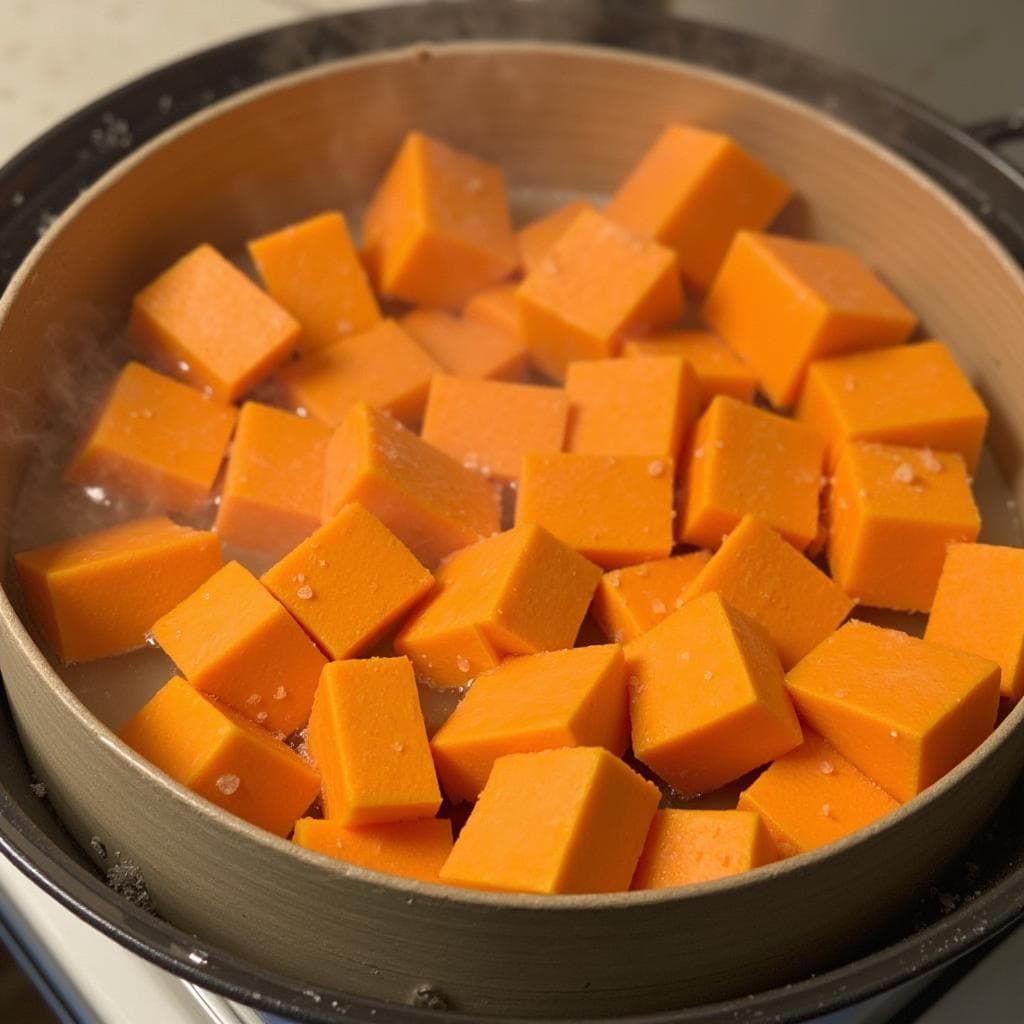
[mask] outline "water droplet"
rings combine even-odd
[[[215,783],[217,789],[223,794],[229,796],[234,794],[239,788],[241,780],[238,775],[231,773],[225,773],[218,777]]]
[[[313,590],[307,583],[297,588],[296,595],[300,600],[309,600],[313,598],[314,594]]]

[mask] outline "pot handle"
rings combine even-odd
[[[980,143],[991,148],[997,148],[1003,144],[1017,140],[1024,139],[1024,106],[1007,114],[965,126],[967,133]]]

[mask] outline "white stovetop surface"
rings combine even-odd
[[[66,114],[138,75],[214,43],[313,14],[375,4],[368,0],[44,0],[0,0],[0,164]],[[999,114],[1024,100],[1020,41],[1024,36],[1024,4],[1019,0],[857,0],[667,0],[666,5],[677,13],[769,35],[879,78],[965,123]],[[175,1024],[216,1021],[244,1024],[258,1019],[249,1011],[199,993],[107,940],[38,890],[0,856],[0,899],[10,906],[64,970],[97,1019],[105,1024]],[[1018,1024],[1024,1017],[1024,932],[1023,928],[919,1020],[921,1024],[954,1024],[971,1019],[991,1024]],[[871,1024],[885,1019],[885,1011],[876,1005],[870,1012],[833,1014],[827,1024]]]

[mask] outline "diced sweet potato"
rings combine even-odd
[[[217,805],[283,838],[313,801],[321,784],[317,772],[289,747],[242,716],[203,696],[178,676],[173,678],[118,732],[123,741],[178,782]]]
[[[468,468],[477,469],[485,476],[507,483],[518,477],[523,457],[528,453],[562,451],[568,415],[568,402],[565,394],[559,389],[498,381],[468,380],[446,375],[435,375],[432,381],[421,433],[422,438]]]
[[[999,696],[999,667],[993,661],[917,639],[897,630],[884,629],[854,620],[826,639],[789,672],[785,685],[802,718],[849,760],[899,801],[906,801],[942,777],[985,739],[995,725]]]
[[[300,329],[297,321],[211,246],[204,244],[189,252],[134,297],[129,330],[138,346],[190,383],[210,390],[217,398],[227,401],[238,399],[285,361],[297,344]]]
[[[328,211],[248,242],[248,250],[270,295],[300,323],[299,346],[306,350],[329,344],[347,335],[367,330],[380,321],[380,311],[342,215],[335,211]]]
[[[361,653],[433,587],[432,576],[394,534],[361,505],[353,501],[261,576],[261,582],[284,606],[332,660],[349,658]]]
[[[221,548],[214,534],[177,525],[162,515],[123,523],[107,529],[17,554],[15,561],[32,618],[63,663],[80,662],[113,655],[142,646],[152,625],[222,566]]]
[[[314,350],[283,368],[278,377],[283,394],[288,402],[331,427],[339,425],[354,405],[363,402],[390,413],[400,420],[410,423],[418,421],[422,414],[431,376],[441,368],[394,320],[384,320],[369,328]]]
[[[330,429],[318,421],[255,402],[247,402],[242,406],[221,491],[215,528],[226,543],[247,549],[282,554],[301,542],[320,525],[327,444],[331,435]]]
[[[308,747],[320,770],[325,817],[348,827],[433,817],[440,806],[440,796],[411,664],[402,657],[330,662],[323,670],[309,720]]]
[[[608,216],[674,249],[679,256],[681,270],[687,282],[702,290],[708,288],[737,230],[763,228],[772,221],[792,194],[791,187],[727,136],[692,126],[670,123],[612,196],[607,209]]]
[[[601,747],[573,747],[500,757],[495,763],[483,793],[460,834],[439,876],[444,882],[483,889],[543,893],[609,892],[628,888],[660,795],[658,789]]]
[[[441,370],[451,375],[470,379],[519,380],[523,376],[526,359],[526,349],[519,333],[509,332],[480,317],[459,318],[442,310],[432,309],[416,309],[405,315],[401,322],[403,327],[431,357]]]
[[[502,755],[573,746],[601,746],[621,757],[628,740],[626,666],[618,645],[601,645],[506,658],[498,666],[478,676],[467,695],[430,742],[442,788],[451,800],[475,800],[483,789],[495,760]]]
[[[95,421],[64,472],[64,479],[78,485],[103,487],[115,495],[157,509],[193,514],[207,501],[235,425],[236,409],[132,361],[120,371]]]
[[[395,650],[408,655],[425,681],[442,688],[463,686],[481,672],[494,667],[506,654],[528,654],[570,647],[578,631],[601,571],[545,530],[533,524],[524,524],[458,552],[440,566],[436,575],[437,589],[407,620],[395,640]]]
[[[237,562],[230,562],[154,624],[153,637],[197,690],[212,696],[274,733],[288,734],[306,724],[324,659],[302,628],[256,579]]]
[[[416,132],[409,132],[369,204],[362,222],[363,254],[378,289],[386,295],[416,304],[460,308],[469,296],[509,275],[518,263],[518,252],[508,213],[504,176],[499,168]]]
[[[516,514],[516,525],[532,522],[540,524],[571,547],[603,568],[615,568],[668,555],[672,548],[673,488],[673,460],[640,456],[611,456],[564,453],[560,454],[532,454],[524,457],[519,481]]]
[[[448,554],[498,531],[500,524],[499,498],[494,484],[424,441],[387,415],[361,403],[355,405],[328,444],[323,515],[326,522],[345,504],[357,500],[378,517],[431,570]]]
[[[681,315],[683,300],[674,252],[631,231],[595,212],[583,211],[519,286],[521,332],[535,366],[550,377],[562,379],[567,365],[575,360],[615,356],[624,337],[668,326]]]
[[[802,731],[784,685],[783,670],[772,642],[761,626],[725,603],[717,593],[709,593],[692,601],[624,648],[630,677],[632,742],[634,754],[674,788],[691,795],[713,790],[799,745]]]
[[[814,360],[842,353],[894,345],[907,340],[916,325],[916,316],[852,253],[840,247],[747,231],[737,233],[703,306],[703,318],[758,375],[761,389],[777,408],[795,404],[809,363]]]

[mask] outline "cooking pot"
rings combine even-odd
[[[0,505],[8,522],[52,406],[54,370],[63,355],[112,350],[132,291],[199,240],[236,252],[245,239],[330,205],[357,212],[407,127],[419,127],[503,164],[520,208],[571,192],[606,193],[669,118],[707,124],[729,132],[797,186],[800,196],[779,227],[848,245],[868,258],[922,316],[928,332],[947,340],[991,408],[990,455],[978,476],[990,538],[1021,540],[1007,503],[1024,497],[1020,468],[1024,429],[1016,398],[1024,384],[1024,287],[1016,259],[1024,258],[1024,193],[1019,176],[957,129],[888,90],[774,45],[614,3],[445,3],[336,15],[250,37],[158,71],[82,111],[23,152],[0,174],[0,274],[13,276],[0,308],[0,377],[11,398],[4,413],[9,442],[0,455]],[[676,891],[551,898],[466,892],[393,879],[297,850],[198,799],[137,758],[110,732],[161,678],[145,654],[61,677],[45,659],[17,614],[17,587],[0,609],[0,663],[6,683],[0,833],[7,855],[66,904],[133,949],[204,987],[305,1020],[422,1019],[444,1005],[453,1015],[548,1018],[642,1015],[648,1021],[796,1019],[855,1000],[937,965],[1007,926],[1024,911],[1024,703],[976,753],[919,798],[872,827],[827,848],[736,878]]]

